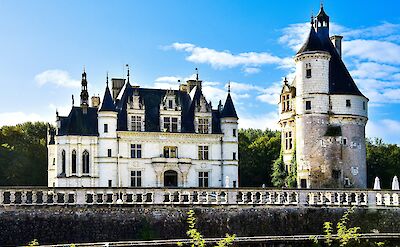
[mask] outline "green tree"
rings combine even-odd
[[[47,157],[46,138],[47,124],[42,122],[31,123],[31,121],[23,124],[19,124],[15,126],[4,126],[0,128],[0,185],[47,185]]]

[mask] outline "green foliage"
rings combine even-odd
[[[285,164],[284,163],[282,154],[280,154],[279,158],[274,161],[272,172],[272,184],[277,187],[281,187],[285,186],[286,182],[286,179],[288,175],[285,168]]]
[[[239,166],[240,186],[245,187],[260,187],[263,183],[267,186],[272,186],[271,179],[271,171],[275,160],[279,157],[281,140],[280,132],[269,130],[264,131],[256,129],[241,129],[239,132]]]
[[[391,188],[391,183],[394,175],[400,176],[400,147],[395,144],[387,144],[383,143],[382,139],[374,139],[367,139],[366,143],[367,157],[367,165],[368,183],[369,187],[372,187],[376,176],[380,178],[381,183],[381,187],[387,189]]]
[[[0,185],[47,185],[47,159],[46,138],[47,124],[42,122],[31,123],[31,121],[23,124],[19,124],[15,126],[4,126],[0,128]]]
[[[27,246],[27,247],[34,246],[39,246],[39,243],[37,239],[33,239],[35,240],[30,241]]]
[[[361,241],[359,231],[362,229],[359,227],[349,227],[348,224],[349,220],[349,216],[354,212],[354,206],[344,213],[342,217],[336,225],[336,235],[333,234],[333,222],[324,222],[323,226],[324,232],[324,246],[337,246],[344,247],[349,246],[353,247],[358,246],[383,246],[384,244],[383,242],[373,243],[368,242],[368,240],[364,241]],[[322,246],[320,242],[316,236],[312,236],[310,239],[312,240],[314,246]]]
[[[187,214],[188,214],[187,222],[188,224],[189,230],[187,231],[187,235],[190,239],[190,246],[193,247],[197,246],[200,247],[205,247],[205,241],[203,237],[200,233],[196,228],[196,219],[195,214],[193,210],[189,210]],[[214,247],[224,247],[231,246],[233,243],[236,236],[235,234],[233,235],[226,234],[225,238],[218,241]],[[180,246],[184,246],[183,242],[178,242],[177,245]]]

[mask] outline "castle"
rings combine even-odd
[[[108,76],[104,96],[101,103],[99,97],[92,97],[92,105],[89,107],[89,96],[87,86],[87,73],[83,71],[81,85],[80,106],[73,106],[68,116],[57,116],[57,127],[49,129],[48,144],[48,187],[55,187],[238,187],[238,117],[229,90],[224,106],[220,102],[217,109],[213,109],[211,103],[207,101],[202,91],[202,82],[198,77],[180,85],[179,90],[166,90],[146,88],[130,85],[129,68],[127,79],[112,79],[112,90],[108,85]]]
[[[346,187],[367,188],[365,129],[368,118],[367,104],[368,100],[359,90],[345,66],[341,58],[341,44],[342,36],[336,36],[329,37],[329,18],[322,5],[316,17],[311,17],[311,28],[308,38],[294,58],[296,66],[295,77],[291,84],[285,79],[280,96],[279,109],[279,120],[282,136],[282,153],[287,172],[297,176],[297,186],[301,188]]]

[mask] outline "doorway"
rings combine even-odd
[[[178,173],[176,171],[170,170],[168,170],[164,172],[164,187],[177,187],[178,185]]]

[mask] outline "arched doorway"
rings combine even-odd
[[[177,187],[178,185],[178,173],[176,171],[170,170],[168,170],[164,172],[164,186],[167,187]]]

